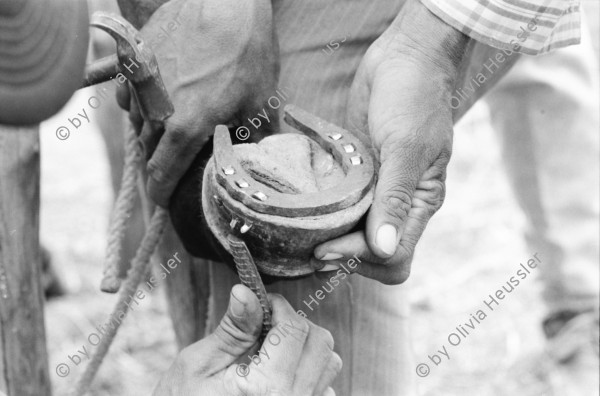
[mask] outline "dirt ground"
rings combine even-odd
[[[446,343],[448,335],[480,308],[485,297],[496,290],[515,271],[519,263],[532,256],[522,238],[524,219],[512,195],[502,168],[496,139],[489,125],[487,108],[478,104],[456,128],[453,158],[448,173],[446,202],[431,222],[419,246],[413,265],[413,275],[403,287],[411,288],[412,318],[412,339],[415,363],[428,362],[427,356]],[[116,297],[99,292],[109,212],[112,198],[105,148],[94,123],[78,128],[66,141],[57,140],[55,129],[80,110],[91,93],[82,90],[61,113],[45,123],[42,129],[42,184],[41,239],[66,279],[70,292],[67,296],[48,302],[45,312],[51,375],[56,395],[64,395],[83,371],[87,358],[77,365],[69,359],[85,346],[88,353],[94,351],[87,339],[97,325],[105,323]],[[544,394],[544,387],[528,372],[508,375],[508,369],[541,349],[543,340],[539,324],[543,309],[539,296],[539,284],[528,278],[516,291],[451,350],[450,359],[432,367],[429,375],[416,381],[424,395],[494,395],[515,394],[527,396]],[[90,392],[94,396],[149,395],[161,373],[167,369],[177,351],[161,288],[151,293],[126,319]],[[593,31],[594,43],[598,51],[598,1],[585,1]],[[62,379],[54,371],[61,362],[70,365],[70,373]]]

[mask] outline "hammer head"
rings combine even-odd
[[[144,119],[150,121],[163,121],[173,114],[174,108],[162,80],[156,59],[153,52],[145,43],[139,31],[119,15],[102,12],[97,12],[92,17],[90,25],[104,30],[115,39],[117,46],[117,55],[121,72],[130,82],[139,105],[141,113]]]

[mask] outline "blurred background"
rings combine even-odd
[[[502,168],[497,137],[491,129],[487,107],[478,103],[456,127],[453,157],[448,172],[446,201],[440,212],[435,215],[418,247],[411,278],[403,287],[411,288],[412,317],[411,322],[415,362],[428,362],[427,356],[445,344],[449,333],[482,306],[482,300],[515,273],[518,264],[533,254],[525,245],[523,237],[524,218],[515,201]],[[110,209],[113,198],[106,149],[96,123],[98,114],[89,111],[87,100],[94,92],[82,89],[61,112],[43,124],[41,132],[42,155],[41,238],[69,293],[47,302],[45,314],[51,373],[55,395],[65,394],[83,372],[86,358],[78,366],[68,359],[84,346],[90,351],[88,337],[98,325],[106,322],[117,297],[99,292]],[[547,388],[546,380],[527,370],[516,372],[510,370],[530,358],[534,361],[544,344],[540,323],[543,313],[538,284],[528,279],[459,345],[451,349],[451,359],[432,369],[428,377],[418,379],[419,388],[424,395],[544,395]],[[176,354],[175,338],[166,308],[163,290],[160,286],[151,293],[127,316],[90,392],[93,396],[150,395],[162,372],[169,367]],[[91,123],[85,122],[65,140],[56,139],[55,130],[83,108],[88,110]],[[599,1],[584,0],[597,58],[599,45]],[[63,379],[53,371],[59,363],[68,363],[72,371]],[[590,169],[598,169],[599,163],[590,164]]]

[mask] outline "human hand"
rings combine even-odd
[[[257,297],[245,286],[237,285],[232,289],[228,310],[215,331],[209,336],[182,350],[174,363],[161,380],[153,395],[158,396],[174,395],[179,396],[205,395],[218,396],[257,396],[278,395],[301,396],[308,395],[336,395],[329,386],[341,369],[342,363],[340,358],[333,350],[333,338],[329,332],[298,315],[284,298],[278,295],[269,294],[273,309],[273,328],[267,335],[261,349],[264,353],[257,352],[262,323],[262,310]],[[257,353],[261,357],[259,363],[235,364]]]
[[[135,100],[124,84],[118,95],[119,104],[130,112],[130,118],[137,130],[148,157],[148,194],[160,206],[166,207],[178,182],[214,131],[215,125],[226,124],[250,127],[248,118],[264,112],[270,120],[260,131],[267,133],[276,128],[278,120],[276,113],[267,103],[268,98],[275,94],[278,74],[278,50],[272,24],[271,2],[267,0],[238,1],[234,0],[171,0],[158,8],[141,31],[146,42],[155,53],[162,78],[175,108],[174,114],[165,122],[164,129],[143,121]]]
[[[325,243],[315,248],[315,257],[330,265],[321,270],[333,270],[343,257],[349,258],[355,255],[362,260],[354,270],[367,277],[389,284],[400,284],[408,278],[415,246],[432,215],[441,207],[445,193],[446,170],[452,151],[453,121],[450,99],[458,67],[467,43],[468,38],[439,19],[417,0],[409,0],[391,26],[369,48],[357,72],[351,89],[347,111],[346,128],[360,133],[368,130],[373,148],[380,165],[373,204],[368,213],[365,230],[360,230]]]

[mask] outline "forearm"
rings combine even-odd
[[[450,92],[449,100],[456,121],[479,99],[505,75],[519,57],[517,53],[511,50],[500,50],[475,41],[440,19],[418,0],[408,0],[402,10],[381,38],[381,45],[414,59],[433,73],[437,72],[442,76],[445,86]]]
[[[444,22],[431,12],[418,0],[408,0],[402,10],[379,40],[386,51],[393,51],[411,59],[430,70],[444,75],[448,83],[453,83],[456,77],[470,39],[465,35]]]

